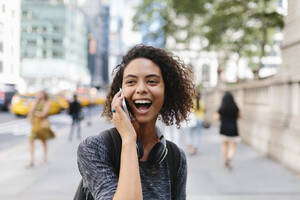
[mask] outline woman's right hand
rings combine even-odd
[[[111,108],[114,110],[112,119],[114,124],[120,135],[122,139],[122,143],[133,142],[135,143],[136,141],[137,135],[135,130],[132,124],[130,119],[125,112],[122,107],[122,102],[123,98],[125,98],[121,93],[121,91],[119,91],[114,97],[111,104]]]

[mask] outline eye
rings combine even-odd
[[[147,81],[148,83],[152,85],[153,84],[157,84],[158,82],[158,81],[154,79],[151,79]]]
[[[128,80],[124,83],[131,85],[135,83],[137,81],[133,80]]]

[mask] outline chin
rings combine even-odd
[[[156,119],[156,118],[151,117],[147,116],[140,116],[136,118],[137,122],[141,124],[148,123]]]

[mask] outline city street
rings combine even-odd
[[[294,173],[290,171],[281,165],[257,153],[244,144],[239,144],[237,154],[233,164],[233,171],[228,171],[223,165],[220,150],[219,138],[217,134],[217,129],[213,127],[203,132],[201,139],[201,147],[197,156],[187,156],[188,168],[187,199],[196,200],[288,200],[300,200],[300,178]],[[0,169],[1,173],[0,186],[0,199],[19,200],[61,200],[72,199],[80,179],[79,173],[77,169],[76,158],[76,150],[79,143],[75,136],[71,143],[67,138],[71,121],[65,113],[50,117],[52,124],[57,136],[56,139],[49,142],[49,164],[45,166],[38,165],[42,157],[42,147],[38,142],[36,145],[36,164],[34,168],[30,169],[24,169],[25,164],[28,162],[29,156],[27,140],[27,135],[20,134],[21,139],[6,146],[2,145],[0,152]],[[82,124],[83,137],[96,134],[102,130],[112,126],[99,117],[100,110],[98,106],[92,109],[91,123],[88,127],[87,116]],[[29,130],[29,124],[20,126],[27,123],[22,119],[18,119],[19,126],[18,130],[22,133]],[[184,134],[181,137],[181,147],[184,142]],[[7,123],[1,123],[6,126]],[[2,139],[0,143],[4,143]]]

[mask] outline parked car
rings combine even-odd
[[[85,94],[79,94],[78,97],[78,101],[80,102],[81,106],[83,106],[84,107],[89,105],[90,104],[91,104],[89,96]]]
[[[101,96],[98,96],[96,99],[95,103],[98,105],[103,105],[105,102],[106,98]]]
[[[10,110],[13,113],[17,115],[24,116],[25,116],[29,113],[30,109],[33,104],[35,97],[35,95],[31,94],[26,94],[22,95],[18,94],[15,94],[12,99]]]
[[[69,108],[69,103],[67,99],[65,97],[61,96],[57,96],[57,99],[59,104],[61,108],[61,109],[65,110]]]
[[[0,83],[0,109],[3,110],[8,110],[11,103],[11,100],[13,96],[16,92],[15,85],[13,84],[8,84]]]
[[[12,103],[10,108],[11,112],[17,115],[24,116],[26,116],[29,112],[34,102],[35,98],[35,94],[25,94],[23,95],[19,94],[15,94],[12,99]],[[51,115],[59,113],[61,111],[61,107],[56,97],[52,96],[49,96],[50,102],[50,109],[49,114]]]
[[[49,114],[51,115],[60,113],[62,109],[60,104],[59,101],[58,97],[49,95],[50,105],[50,109]]]

